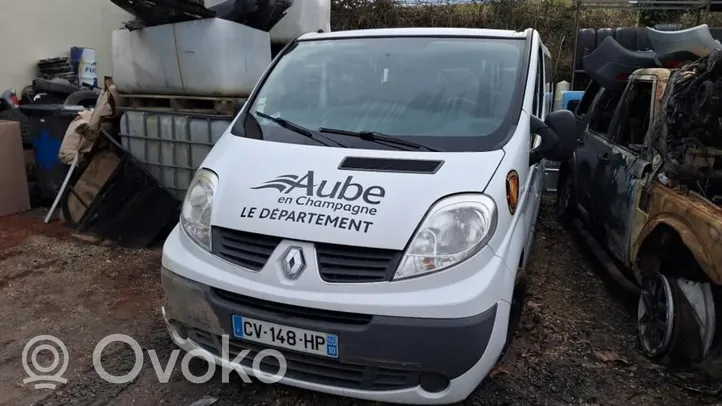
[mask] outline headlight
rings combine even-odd
[[[189,237],[205,249],[210,251],[211,241],[211,215],[214,191],[218,181],[217,175],[211,171],[206,169],[200,169],[190,184],[183,203],[181,217],[181,225]]]
[[[412,240],[394,276],[394,280],[418,276],[442,270],[466,260],[480,251],[488,242],[495,231],[497,220],[497,209],[495,203],[490,197],[480,194],[468,194],[450,197],[439,202],[433,207]]]

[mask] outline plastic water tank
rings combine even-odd
[[[249,94],[271,61],[271,44],[269,33],[230,21],[212,18],[144,28],[132,31],[121,29],[112,32],[113,59],[113,80],[119,92],[133,94],[156,94],[213,97],[243,97]]]

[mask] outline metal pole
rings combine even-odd
[[[76,151],[71,165],[67,173],[63,183],[51,207],[44,220],[44,223],[48,224],[50,220],[56,209],[65,190],[68,185],[70,179],[77,165],[80,153]]]
[[[580,11],[581,5],[581,0],[578,0],[574,3],[576,4],[575,17],[575,24],[574,39],[575,37],[572,53],[573,51],[573,56],[571,70],[572,68],[571,83],[571,89],[575,91],[575,82],[577,58],[578,54],[577,50],[579,38]]]

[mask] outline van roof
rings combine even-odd
[[[522,32],[511,30],[485,29],[469,28],[428,28],[411,27],[407,28],[392,28],[370,29],[339,31],[324,33],[307,33],[302,35],[297,39],[300,41],[308,40],[331,39],[337,39],[357,37],[408,36],[438,36],[481,37],[518,38],[527,38],[531,36],[532,29],[527,29]]]

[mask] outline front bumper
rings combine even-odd
[[[475,256],[449,269],[421,277],[390,282],[372,283],[329,283],[321,280],[313,242],[284,240],[277,246],[260,271],[251,271],[226,261],[202,249],[195,243],[177,226],[165,241],[162,258],[162,265],[176,274],[204,285],[219,287],[234,293],[275,302],[288,303],[314,309],[333,310],[382,316],[443,319],[472,317],[502,301],[510,304],[516,276],[507,266],[508,261],[494,254],[489,247],[484,248]],[[286,277],[280,265],[284,252],[291,246],[303,248],[307,261],[306,270],[294,281]],[[511,259],[512,263],[517,264],[519,259]]]
[[[218,365],[228,368],[242,368],[251,375],[253,355],[266,348],[261,345],[235,339],[232,335],[232,315],[237,314],[284,325],[336,334],[339,341],[339,359],[330,359],[280,349],[287,361],[287,371],[280,383],[333,394],[371,400],[416,404],[445,404],[463,400],[473,391],[496,363],[505,341],[510,304],[502,300],[474,316],[454,319],[380,316],[307,308],[245,296],[192,281],[163,268],[162,278],[166,299],[164,313],[173,341],[184,350],[200,350],[213,358]],[[252,352],[238,365],[231,365],[219,355],[222,335],[230,335],[230,359],[245,348]],[[270,365],[269,373],[275,373],[277,369]]]

